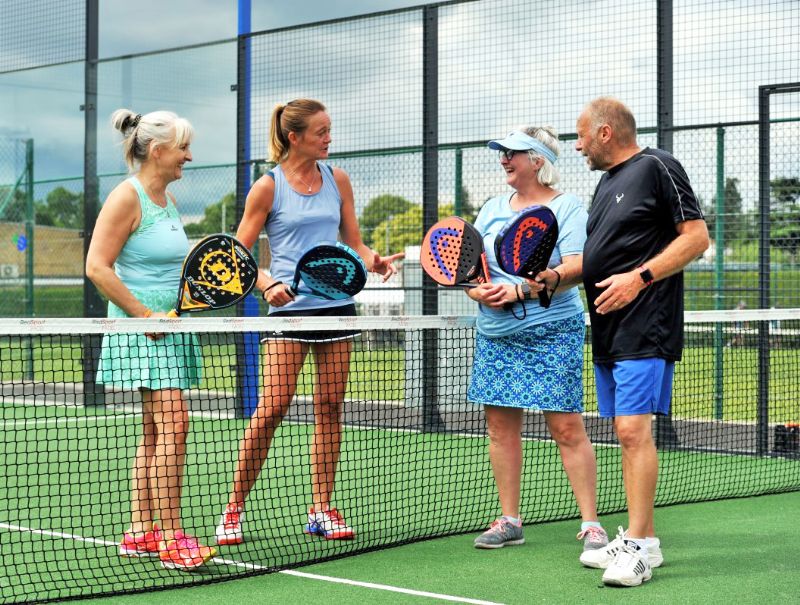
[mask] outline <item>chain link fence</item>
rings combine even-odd
[[[775,95],[770,111],[770,205],[766,236],[760,204],[758,86],[800,80],[800,5],[791,0],[626,1],[533,3],[516,0],[452,2],[253,34],[242,39],[99,61],[97,72],[97,161],[101,201],[125,175],[116,136],[106,121],[113,110],[123,106],[143,112],[166,107],[190,118],[198,131],[193,150],[197,164],[172,186],[191,236],[233,227],[247,190],[237,186],[237,162],[256,171],[267,154],[268,122],[274,104],[307,95],[327,104],[334,124],[331,163],[350,173],[364,239],[380,252],[406,250],[411,260],[431,211],[473,218],[485,200],[507,191],[504,175],[485,142],[523,124],[553,125],[561,135],[561,187],[582,197],[588,207],[600,173],[590,172],[574,147],[575,119],[588,100],[607,93],[625,101],[637,115],[640,145],[670,147],[686,169],[706,211],[713,243],[709,251],[686,271],[687,310],[758,308],[764,284],[758,262],[764,246],[770,247],[769,307],[800,307],[798,253],[800,246],[800,169],[790,147],[800,134],[798,94]],[[35,204],[60,218],[58,224],[44,223],[36,214],[34,259],[49,248],[62,251],[82,248],[44,227],[73,230],[74,239],[83,236],[56,207],[77,214],[82,190],[80,175],[82,154],[79,63],[41,66],[80,58],[56,39],[32,64],[21,60],[0,70],[0,85],[11,91],[14,102],[5,119],[30,128],[36,140],[36,176]],[[400,280],[386,285],[370,283],[362,302],[366,313],[422,313],[422,274],[410,259]],[[54,297],[76,303],[32,308],[36,315],[81,315],[82,288]],[[472,313],[473,304],[457,292],[440,294],[439,313]],[[83,259],[64,253],[51,277],[81,279]],[[60,115],[68,105],[72,114],[42,129],[41,117]],[[250,138],[236,140],[237,124],[248,120]],[[26,313],[19,305],[4,304],[0,314]],[[249,70],[236,70],[249,52]],[[83,14],[82,2],[69,16]]]

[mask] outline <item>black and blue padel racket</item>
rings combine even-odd
[[[470,282],[484,283],[489,281],[489,272],[481,235],[474,226],[457,216],[451,216],[436,222],[428,231],[422,241],[420,252],[420,263],[427,275],[440,285],[447,286],[473,287],[478,284]]]
[[[558,224],[554,214],[548,206],[536,205],[525,209],[507,223],[500,232],[495,241],[495,253],[499,265],[503,272],[533,280],[537,274],[546,269],[558,239]],[[541,306],[547,309],[550,305],[552,293],[543,288],[538,295]]]
[[[183,263],[177,305],[166,315],[176,317],[183,313],[226,308],[239,302],[246,297],[255,285],[258,274],[258,269],[254,258],[248,249],[234,237],[226,234],[214,234],[204,238],[192,248]]]
[[[313,246],[303,253],[297,264],[293,280],[289,290],[292,295],[303,294],[329,300],[340,300],[352,297],[363,289],[366,283],[367,271],[363,260],[352,248],[340,242],[330,242]]]

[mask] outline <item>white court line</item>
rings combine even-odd
[[[416,590],[408,589],[376,583],[364,582],[291,570],[280,570],[279,573],[307,579],[329,582],[418,596],[453,602],[477,605],[502,605],[494,602]],[[4,523],[0,523],[0,528],[15,531],[24,532],[76,541],[110,547],[118,547],[118,543],[105,540],[84,537],[79,535],[47,530],[42,530]],[[269,569],[264,566],[215,557],[211,560],[217,564],[239,567],[251,570],[258,570]]]

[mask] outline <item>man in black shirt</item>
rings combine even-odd
[[[635,120],[629,109],[616,99],[604,97],[590,101],[578,119],[576,149],[584,155],[591,170],[606,171],[595,190],[589,215],[583,261],[583,276],[592,327],[592,345],[600,416],[612,418],[620,446],[630,526],[605,548],[581,555],[583,565],[605,569],[603,583],[634,587],[651,578],[652,568],[662,565],[663,558],[654,528],[654,503],[658,470],[657,452],[652,436],[652,415],[669,413],[674,362],[680,360],[683,346],[683,268],[709,247],[707,228],[697,199],[679,162],[667,151],[637,146]]]

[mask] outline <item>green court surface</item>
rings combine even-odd
[[[0,535],[5,561],[0,573],[0,601],[15,602],[33,586],[39,599],[184,585],[203,579],[222,579],[249,571],[265,571],[426,538],[476,531],[497,515],[495,491],[483,436],[416,432],[363,427],[345,429],[335,500],[348,508],[348,522],[358,530],[357,540],[343,542],[318,540],[302,534],[305,511],[311,498],[308,477],[309,425],[288,422],[280,428],[264,470],[249,502],[248,542],[240,546],[223,548],[213,562],[195,575],[163,570],[155,560],[121,559],[115,549],[128,518],[129,468],[141,421],[134,413],[104,413],[82,407],[9,405],[3,406],[0,445],[7,471],[0,479]],[[489,601],[525,602],[539,594],[539,584],[559,584],[566,602],[599,582],[595,573],[577,569],[576,522],[533,524],[578,516],[555,446],[551,441],[526,440],[523,516],[528,524],[528,546],[489,553],[473,551],[469,535],[445,538],[301,569],[331,575]],[[746,494],[755,483],[760,490],[778,492],[797,489],[798,460],[679,451],[661,452],[662,471],[658,491],[659,504]],[[192,419],[183,496],[183,525],[208,544],[226,499],[244,421],[196,416]],[[713,512],[691,533],[683,521],[664,522],[666,551],[675,540],[675,562],[686,565],[677,580],[688,574],[699,581],[697,559],[705,566],[722,559],[713,575],[733,581],[723,561],[734,554],[750,562],[752,543],[759,534],[773,544],[791,534],[762,533],[772,520],[736,521],[737,509],[758,500],[738,500],[686,509],[691,518],[717,506],[730,506],[723,515]],[[608,513],[625,508],[617,447],[597,445],[600,512]],[[308,591],[352,592],[356,589],[282,574],[196,589],[237,591],[239,586],[309,585]],[[364,592],[357,600],[399,599],[403,595],[379,590]],[[716,521],[725,521],[709,535],[726,537],[728,546],[721,549],[705,536]],[[692,534],[703,557],[692,559]],[[510,576],[526,570],[536,582]],[[170,592],[158,597],[183,599],[184,592]],[[615,517],[605,523],[610,531],[623,520]],[[793,541],[778,548],[788,553]],[[670,517],[677,507],[659,513]],[[662,575],[670,578],[671,566]]]
[[[102,605],[171,605],[177,603],[225,603],[229,605],[264,603],[386,604],[391,603],[479,602],[517,604],[605,604],[630,603],[700,605],[719,603],[763,605],[797,603],[800,599],[800,567],[797,563],[800,528],[794,521],[800,508],[800,492],[666,507],[655,511],[665,564],[654,572],[653,580],[638,588],[609,588],[601,584],[602,571],[582,568],[577,559],[580,546],[573,538],[578,528],[575,521],[553,522],[526,527],[526,545],[482,552],[471,547],[474,534],[447,537],[304,567],[297,571],[314,577],[288,575],[291,571],[190,588],[93,600]],[[607,530],[625,522],[625,515],[619,514],[602,517]]]

